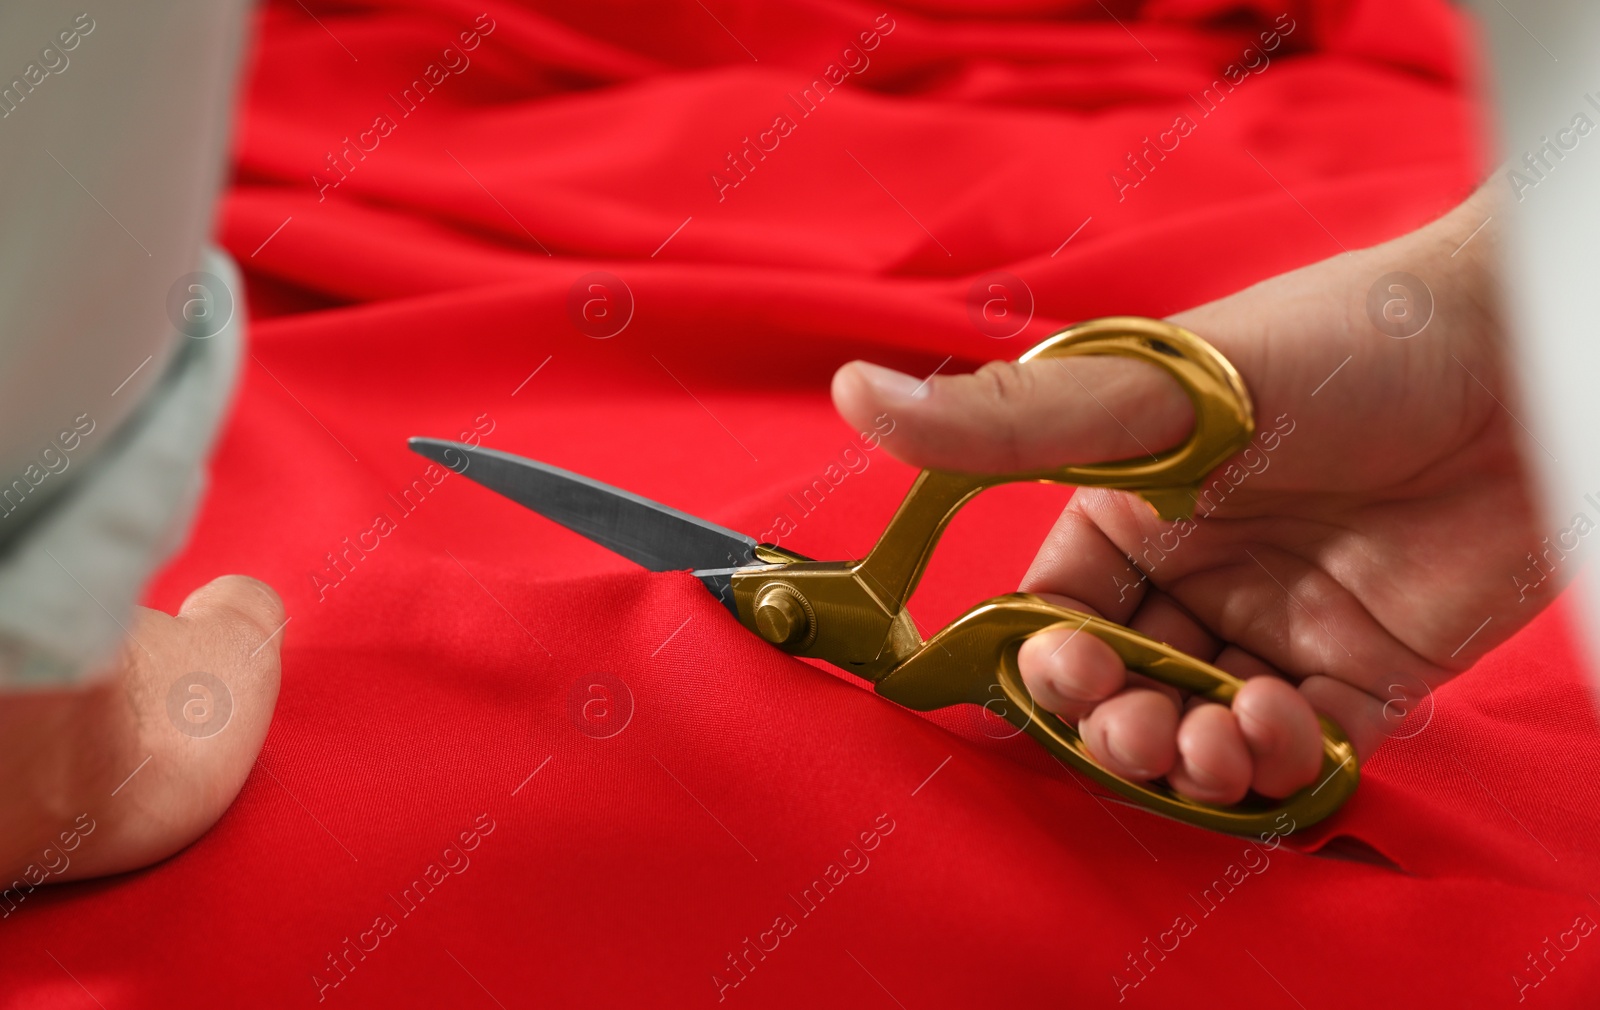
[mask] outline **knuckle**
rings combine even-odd
[[[1016,469],[1022,456],[1027,406],[1036,395],[1037,374],[1032,370],[1014,361],[995,361],[984,364],[973,376],[989,417],[990,438],[1001,455],[1001,464],[1008,469]]]
[[[1004,410],[1015,409],[1031,397],[1035,384],[1033,371],[1015,361],[990,361],[980,367],[974,375],[979,381],[979,389],[992,404]]]

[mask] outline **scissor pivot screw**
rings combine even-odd
[[[810,608],[799,594],[786,585],[776,585],[762,591],[755,605],[755,622],[762,637],[773,644],[781,646],[791,646],[801,644],[811,637],[812,623]]]

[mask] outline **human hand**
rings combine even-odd
[[[0,811],[0,880],[39,884],[122,872],[164,859],[194,841],[219,819],[241,788],[260,751],[277,698],[284,617],[281,601],[268,585],[242,576],[224,576],[192,592],[175,616],[137,607],[118,661],[105,677],[78,690],[0,696]]]
[[[1527,623],[1560,588],[1528,567],[1540,539],[1494,298],[1492,229],[1464,243],[1494,210],[1484,192],[1437,222],[1388,244],[1323,261],[1172,318],[1214,345],[1240,371],[1257,407],[1257,440],[1206,482],[1193,520],[1167,524],[1128,492],[1078,489],[1041,549],[1020,588],[1120,623],[1248,680],[1230,707],[1199,701],[1127,672],[1104,642],[1065,630],[1037,634],[1018,656],[1024,680],[1037,703],[1077,725],[1092,754],[1110,771],[1140,782],[1163,776],[1178,792],[1208,803],[1236,803],[1249,789],[1278,798],[1314,781],[1320,766],[1319,711],[1341,725],[1363,758],[1372,753],[1413,704]],[[1176,383],[1147,364],[1125,359],[1077,357],[987,364],[975,374],[921,380],[855,361],[839,369],[833,384],[834,403],[846,420],[859,426],[886,412],[897,419],[888,452],[918,467],[995,473],[1141,457],[1178,445],[1192,425],[1192,410]],[[1427,328],[1405,339],[1386,335],[1369,316],[1368,294],[1380,277],[1399,270],[1421,278],[1432,288],[1435,310]]]

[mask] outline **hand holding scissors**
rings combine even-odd
[[[1497,231],[1482,222],[1499,211],[1499,191],[1489,188],[1417,233],[1305,267],[1172,317],[1171,322],[1211,339],[1244,377],[1258,420],[1255,442],[1212,473],[1192,522],[1166,523],[1134,495],[1088,487],[1072,496],[1019,587],[1140,631],[1247,681],[1230,707],[1173,699],[1128,673],[1101,640],[1066,630],[1036,634],[1019,652],[1019,667],[1036,701],[1076,725],[1096,759],[1127,779],[1162,778],[1183,794],[1225,804],[1252,788],[1275,797],[1318,782],[1322,745],[1316,715],[1327,715],[1345,731],[1363,762],[1391,737],[1439,748],[1435,692],[1533,620],[1580,567],[1567,553],[1587,546],[1597,508],[1578,495],[1543,512],[1532,473],[1550,458],[1527,432],[1531,410],[1514,380],[1519,361],[1496,312]],[[1128,360],[1074,358],[1029,363],[994,362],[972,375],[896,376],[857,362],[837,371],[833,400],[845,420],[863,428],[885,411],[897,422],[884,450],[914,467],[995,472],[1143,455],[1175,444],[1187,433],[1193,410],[1178,384],[1157,370]]]

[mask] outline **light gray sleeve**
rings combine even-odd
[[[247,4],[240,0],[185,0],[81,6],[32,0],[0,5],[0,325],[0,688],[64,683],[92,673],[109,659],[145,579],[183,533],[237,366],[243,306],[236,273],[221,255],[204,251],[223,174]]]
[[[86,411],[75,418],[31,471],[47,482],[71,478],[72,482],[14,536],[0,557],[0,689],[56,687],[91,675],[111,658],[124,635],[128,616],[150,574],[179,543],[190,522],[204,484],[204,466],[234,386],[242,347],[242,313],[235,312],[231,321],[208,338],[188,340],[135,414],[113,432]],[[237,272],[226,254],[210,250],[203,261],[204,272],[237,291]],[[92,459],[78,464],[72,460],[98,439],[106,441]],[[46,459],[56,462],[56,473],[44,468]]]

